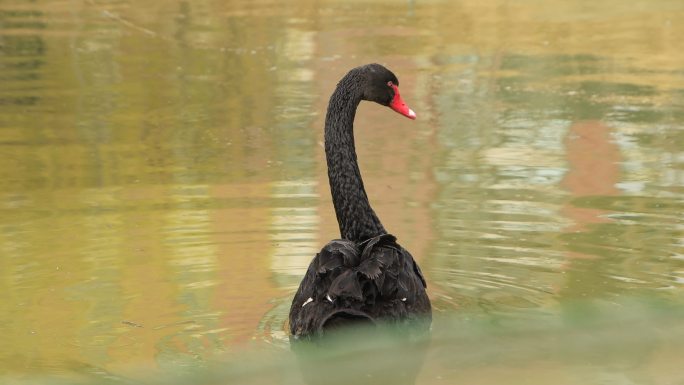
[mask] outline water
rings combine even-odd
[[[207,362],[262,348],[275,355],[273,370],[289,367],[285,321],[290,299],[310,259],[337,231],[325,174],[322,128],[327,99],[338,79],[351,67],[370,62],[383,62],[398,75],[403,98],[419,115],[414,122],[376,105],[361,104],[356,123],[357,149],[370,200],[386,227],[417,257],[426,275],[437,318],[434,333],[441,345],[431,345],[419,383],[473,380],[498,345],[491,335],[506,335],[525,351],[533,351],[540,341],[558,341],[557,350],[569,354],[533,355],[521,363],[512,354],[497,356],[495,368],[482,383],[506,381],[512,372],[551,375],[559,368],[576,368],[572,352],[592,351],[601,342],[621,341],[650,360],[619,379],[605,373],[628,373],[624,366],[599,365],[595,378],[614,383],[677,383],[674,345],[629,337],[658,323],[681,346],[681,330],[671,320],[684,303],[684,51],[680,49],[684,8],[680,1],[636,2],[487,1],[347,4],[343,2],[131,2],[85,1],[78,4],[57,1],[0,3],[0,317],[0,374],[11,376],[107,373],[126,377],[136,370],[204,367]],[[605,320],[605,314],[640,314],[629,304],[637,302],[665,304],[666,312],[645,311],[647,327],[612,318],[597,329],[628,323],[576,349],[567,335],[586,333],[581,318]],[[491,324],[466,350],[478,353],[452,367],[439,357],[462,357],[465,332],[450,332],[455,321],[465,331]],[[605,354],[622,359],[619,343]],[[568,317],[568,309],[577,306],[583,317]]]

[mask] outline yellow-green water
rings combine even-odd
[[[584,350],[605,352],[593,383],[679,384],[682,335],[676,324],[684,297],[684,2],[673,1],[499,1],[495,0],[376,2],[292,1],[85,1],[0,1],[0,358],[0,375],[17,380],[29,375],[73,375],[100,371],[126,376],[142,368],[203,367],[206,362],[264,349],[275,355],[273,371],[287,368],[289,382],[297,369],[281,363],[289,359],[285,321],[291,297],[310,259],[321,246],[338,234],[327,185],[321,131],[327,99],[339,78],[351,67],[370,62],[384,63],[399,76],[403,99],[419,114],[414,122],[376,105],[362,104],[356,121],[357,150],[370,200],[386,227],[418,259],[426,275],[437,318],[434,333],[440,345],[431,344],[418,383],[510,383],[510,375],[557,379],[554,370],[575,372],[573,353],[534,354],[526,361],[508,353],[491,358],[499,345],[492,335],[506,335],[528,353],[544,341],[558,341],[555,352],[572,351],[573,333],[584,336]],[[618,315],[641,313],[630,306],[634,297],[670,310],[648,315],[634,327]],[[618,314],[592,332],[567,311],[579,305],[581,314]],[[649,365],[611,365],[609,356],[624,357],[619,341]],[[661,333],[673,339],[631,338],[662,323]],[[463,344],[466,332],[452,332],[455,322],[482,337]],[[592,383],[580,375],[557,383]],[[594,349],[605,341],[612,349]]]

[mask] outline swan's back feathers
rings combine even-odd
[[[358,278],[358,273],[352,269],[346,269],[333,280],[327,292],[326,300],[330,301],[334,301],[338,299],[344,301],[362,301],[364,297],[361,283]]]
[[[317,267],[316,272],[319,274],[324,274],[328,272],[344,266],[353,266],[358,264],[359,254],[358,248],[354,242],[347,240],[338,239],[330,242],[319,252],[314,260]]]
[[[410,253],[400,246],[392,234],[383,234],[358,244],[348,240],[334,240],[327,244],[314,258],[293,300],[290,315],[290,327],[292,335],[296,338],[322,332],[330,315],[340,312],[365,316],[374,321],[398,322],[420,317],[429,320],[430,316],[430,303],[425,290],[425,279]]]

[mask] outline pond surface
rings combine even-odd
[[[519,1],[487,0],[348,3],[344,1],[127,1],[87,0],[75,3],[62,1],[13,1],[0,3],[0,334],[0,375],[63,374],[99,370],[125,374],[132,367],[188,366],[265,345],[287,355],[286,319],[291,298],[312,256],[330,239],[339,237],[327,182],[322,130],[327,100],[338,79],[352,67],[371,62],[384,63],[399,76],[403,98],[419,115],[413,122],[375,104],[362,103],[356,118],[357,152],[370,200],[384,224],[419,261],[427,277],[436,315],[435,334],[443,336],[452,316],[493,325],[509,322],[549,326],[570,321],[577,307],[604,314],[627,311],[633,298],[681,309],[684,300],[684,4],[681,0],[643,1]],[[669,357],[681,356],[684,340],[680,328],[677,347],[636,343],[640,355],[629,381],[600,376],[610,383],[684,383]],[[479,377],[457,377],[434,349],[419,384]],[[482,382],[505,383],[512,370],[505,355]],[[533,347],[538,338],[532,332],[527,338],[516,335],[515,345]],[[617,336],[629,337],[635,329],[623,326]],[[496,349],[497,344],[487,339],[482,349]],[[580,375],[563,383],[586,383]],[[557,378],[554,365],[543,378]],[[463,358],[457,367],[473,367]]]

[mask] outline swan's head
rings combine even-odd
[[[398,89],[399,83],[398,79],[390,70],[379,64],[369,64],[358,68],[362,73],[365,81],[363,88],[363,99],[376,102],[382,105],[387,106],[399,113],[411,119],[415,119],[416,115],[414,111],[408,107],[401,97]]]

